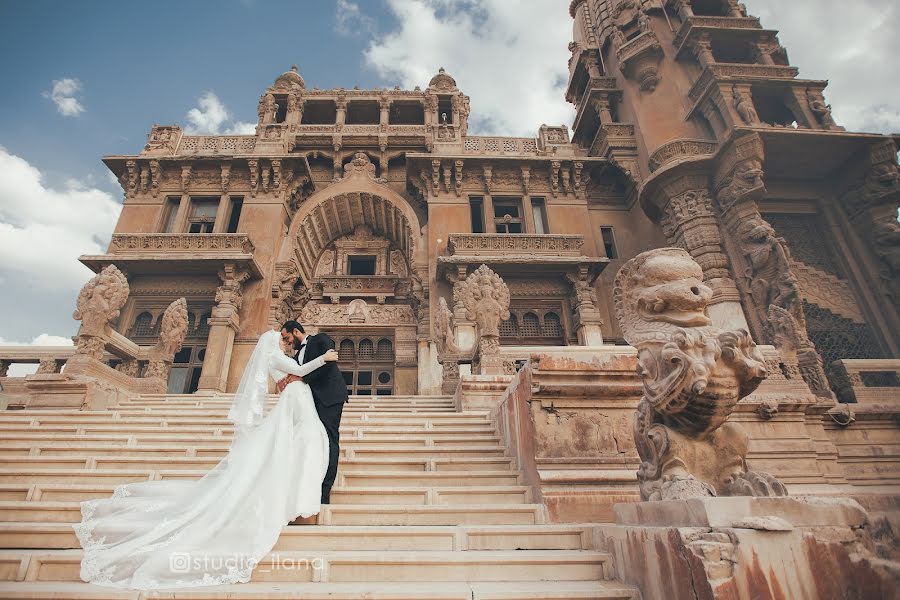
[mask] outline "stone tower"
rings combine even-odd
[[[708,313],[720,327],[747,327],[761,343],[772,343],[797,360],[803,377],[818,396],[828,397],[832,361],[839,358],[881,358],[896,356],[900,342],[898,313],[900,234],[896,216],[900,197],[895,140],[881,135],[849,133],[835,121],[823,95],[827,81],[800,79],[775,31],[767,29],[736,0],[573,0],[569,6],[574,25],[567,99],[577,107],[572,140],[595,155],[617,163],[632,176],[644,213],[661,227],[668,244],[685,249],[703,268],[705,282],[715,291]]]

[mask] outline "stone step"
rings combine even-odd
[[[23,469],[39,468],[74,469],[138,469],[161,470],[196,469],[209,470],[221,461],[214,457],[166,457],[110,456],[101,455],[84,458],[59,456],[16,456],[3,458],[2,466]],[[513,458],[504,456],[452,456],[434,458],[429,455],[422,457],[409,457],[409,451],[393,451],[393,453],[380,455],[371,453],[342,459],[339,464],[343,468],[363,467],[375,469],[406,471],[466,470],[483,470],[514,469]]]
[[[0,423],[0,436],[4,437],[11,433],[36,430],[48,432],[54,431],[63,432],[92,431],[90,432],[152,431],[162,428],[187,432],[204,432],[213,429],[232,432],[233,426],[224,417],[220,419],[194,419],[179,417],[169,419],[158,417],[113,419],[109,417],[77,417],[66,418],[61,417],[54,419],[39,419],[35,418],[18,422],[12,421]],[[346,429],[363,426],[372,428],[398,426],[431,430],[450,427],[491,425],[489,420],[486,416],[459,415],[437,418],[437,415],[421,416],[408,415],[402,416],[358,418],[351,415],[342,417],[341,428]]]
[[[41,425],[58,424],[103,424],[111,421],[124,424],[143,424],[163,421],[188,425],[219,425],[229,423],[226,410],[209,415],[182,414],[168,415],[150,410],[122,416],[113,411],[68,411],[72,414],[49,414],[54,411],[7,411],[0,415],[0,426],[18,425],[36,423]],[[388,424],[398,421],[417,423],[424,421],[433,421],[444,424],[482,424],[489,421],[489,414],[482,412],[440,412],[418,413],[410,411],[376,411],[343,409],[342,414],[342,421],[371,421]]]
[[[539,504],[468,504],[437,505],[371,504],[323,505],[319,517],[319,523],[326,525],[368,525],[389,526],[398,525],[519,524],[541,524],[544,520],[543,506]],[[26,501],[0,501],[0,522],[77,523],[81,520],[80,506],[77,502]]]
[[[120,444],[115,445],[107,444],[28,445],[16,448],[8,448],[0,445],[0,460],[4,461],[18,457],[53,457],[87,459],[91,457],[160,457],[212,458],[219,460],[228,454],[228,445],[213,446],[197,445],[172,445],[150,444],[140,446]],[[404,443],[388,444],[379,441],[374,443],[363,443],[353,438],[341,439],[341,453],[344,457],[370,458],[374,457],[397,458],[426,457],[475,457],[504,456],[507,450],[498,444],[488,445],[448,446]]]
[[[610,558],[608,553],[590,550],[514,551],[487,551],[473,550],[464,552],[436,551],[427,553],[398,551],[371,552],[333,551],[312,552],[308,551],[273,552],[262,559],[252,575],[251,582],[296,582],[337,583],[398,581],[413,582],[503,581],[536,582],[549,580],[596,581],[608,579],[611,571]],[[79,582],[81,553],[79,549],[50,551],[25,551],[15,554],[3,552],[0,561],[8,565],[17,563],[15,577],[27,581]],[[8,569],[3,569],[4,580],[12,580]]]
[[[568,524],[550,524],[546,525],[502,525],[400,526],[390,527],[337,525],[285,526],[273,551],[301,551],[313,548],[319,551],[398,551],[527,550],[573,550],[590,548],[590,525]],[[80,545],[70,523],[0,522],[0,548],[47,549],[79,549]]]
[[[523,485],[502,486],[498,485],[454,487],[424,486],[337,486],[333,488],[331,499],[336,504],[448,504],[475,503],[479,504],[496,503],[526,503],[531,501],[531,488]],[[0,484],[0,501],[82,501],[94,498],[104,498],[112,495],[115,485],[105,484]]]
[[[302,583],[250,583],[166,591],[163,596],[158,592],[142,592],[131,590],[117,590],[79,582],[30,582],[0,583],[0,592],[3,598],[11,600],[46,600],[50,598],[65,598],[73,600],[146,600],[163,597],[173,600],[261,600],[265,599],[316,600],[421,600],[635,600],[641,598],[635,588],[613,581],[445,582],[432,582]]]
[[[162,430],[158,433],[132,434],[125,432],[113,434],[41,433],[37,430],[31,431],[27,430],[6,435],[0,442],[1,448],[13,448],[38,444],[69,445],[75,443],[101,443],[138,444],[142,442],[158,444],[179,444],[229,446],[232,438],[231,434],[216,435],[215,430],[206,432],[202,435]],[[390,431],[390,428],[379,429],[360,428],[341,428],[341,442],[370,443],[395,443],[399,444],[428,443],[447,446],[451,445],[479,443],[502,443],[502,440],[491,427],[462,429],[458,431],[445,429],[437,430]]]
[[[521,483],[521,476],[514,470],[462,470],[454,471],[449,468],[435,471],[380,471],[369,468],[351,468],[341,465],[337,476],[339,485],[361,487],[384,486],[407,486],[414,485],[448,487],[457,487],[495,485],[516,485]],[[49,483],[72,484],[104,484],[111,485],[156,479],[197,479],[203,476],[208,470],[187,470],[117,469],[100,470],[94,469],[24,468],[11,468],[5,465],[0,470],[0,484],[45,484]]]

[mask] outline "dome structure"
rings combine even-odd
[[[274,87],[279,88],[292,88],[296,87],[301,88],[305,88],[305,83],[303,79],[298,73],[298,69],[296,65],[292,65],[289,71],[287,71],[280,75],[275,81]]]
[[[455,79],[446,73],[445,69],[441,67],[436,75],[429,81],[429,88],[449,91],[458,89]]]

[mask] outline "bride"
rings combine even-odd
[[[301,366],[285,355],[279,331],[268,331],[261,336],[245,370],[228,415],[236,430],[227,455],[199,480],[166,479],[117,485],[112,497],[81,502],[82,522],[73,526],[84,549],[80,574],[83,581],[110,587],[134,589],[157,589],[229,584],[249,581],[254,566],[273,548],[285,524],[300,516],[309,517],[320,511],[321,487],[329,461],[329,439],[316,411],[309,386],[300,380],[289,384],[281,394],[275,407],[263,417],[269,377],[277,381],[288,374],[302,376],[338,358],[334,349]]]

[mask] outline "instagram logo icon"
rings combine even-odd
[[[169,567],[171,572],[180,573],[188,572],[190,569],[190,554],[183,552],[173,552],[169,558]]]

